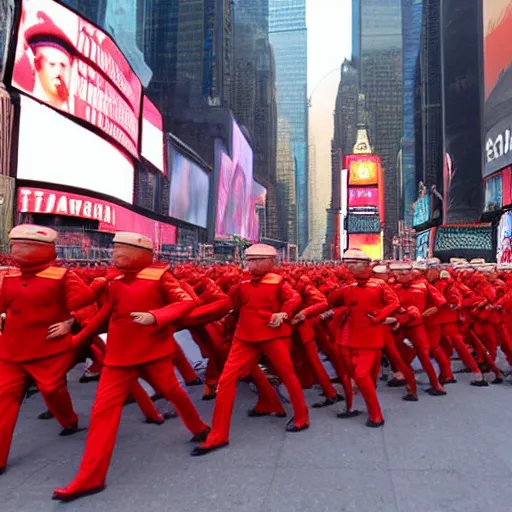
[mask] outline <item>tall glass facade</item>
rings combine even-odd
[[[403,51],[403,78],[404,82],[403,99],[403,118],[402,159],[401,192],[400,196],[401,204],[401,214],[407,225],[412,227],[412,205],[415,201],[417,196],[416,175],[415,140],[415,125],[414,121],[415,109],[415,90],[416,72],[419,56],[421,36],[423,0],[414,0],[402,3]]]
[[[276,82],[278,98],[278,115],[287,121],[291,134],[292,155],[295,167],[298,229],[298,246],[301,253],[306,247],[309,240],[308,183],[308,132],[307,73],[307,44],[306,9],[305,0],[269,0],[269,21],[270,41],[274,49],[276,70]]]
[[[359,0],[360,18],[360,60],[359,64],[360,82],[360,92],[365,94],[368,114],[368,129],[370,141],[375,154],[381,156],[384,174],[385,208],[384,246],[386,257],[392,254],[392,238],[397,233],[399,213],[398,158],[403,130],[402,126],[403,92],[402,43],[402,0]]]

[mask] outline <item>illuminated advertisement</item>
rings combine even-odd
[[[377,260],[382,258],[382,253],[381,234],[350,234],[348,237],[348,249],[359,249],[363,251],[372,259]]]
[[[253,179],[253,151],[237,124],[233,121],[232,138],[232,154],[231,158],[223,148],[221,141],[216,141],[216,158],[218,178],[215,237],[220,238],[225,238],[235,235],[250,239],[250,218],[251,198]]]
[[[66,216],[98,221],[98,230],[104,232],[129,231],[142,234],[163,244],[175,245],[176,241],[176,227],[143,216],[118,205],[105,201],[71,193],[45,189],[23,187],[18,190],[18,213],[30,213]]]
[[[416,236],[416,260],[424,260],[428,259],[432,257],[432,238],[433,228],[419,233]]]
[[[345,157],[345,166],[349,171],[349,186],[355,186],[378,185],[379,173],[380,159],[378,156],[370,155],[349,155]]]
[[[208,207],[210,180],[208,174],[200,167],[189,159],[180,154],[175,148],[169,145],[168,157],[169,161],[170,181],[169,216],[203,228],[207,228]]]
[[[349,208],[366,207],[372,206],[373,207],[379,207],[379,192],[377,187],[359,187],[357,188],[349,188],[349,202],[348,204]]]
[[[413,227],[417,227],[429,222],[430,218],[431,206],[431,199],[429,194],[419,197],[414,205],[413,222]]]
[[[259,241],[260,221],[259,212],[265,210],[266,203],[267,189],[255,181],[253,181],[251,196],[251,206],[249,214],[249,239],[252,241]]]
[[[487,179],[485,182],[485,202],[484,211],[489,212],[498,210],[502,208],[503,204],[503,179],[501,173],[497,175]]]
[[[107,35],[65,7],[51,0],[23,0],[22,11],[13,72],[12,85],[21,91],[54,108],[88,123],[115,141],[132,155],[138,159],[139,120],[140,116],[142,85],[121,52]]]
[[[485,158],[484,177],[512,163],[512,96],[510,92],[512,88],[512,51],[510,43],[510,39],[512,32],[512,0],[483,0],[484,64],[485,103],[484,114],[484,131],[485,135],[484,144]]]
[[[497,263],[512,263],[512,212],[508,211],[502,215],[498,228],[497,237]]]
[[[433,256],[438,257],[443,261],[448,261],[452,257],[458,257],[467,259],[478,258],[483,258],[490,262],[494,261],[496,254],[493,242],[494,229],[492,225],[488,224],[459,224],[457,225],[444,225],[437,228],[435,235],[435,240]]]
[[[97,135],[45,106],[27,97],[21,96],[21,104],[18,151],[17,174],[18,179],[56,184],[80,188],[111,196],[129,203],[133,203],[134,177],[134,169],[132,160],[114,146]]]
[[[163,119],[161,114],[153,103],[144,95],[143,102],[143,116],[142,133],[141,156],[154,165],[157,169],[166,174],[166,170],[164,156],[164,146]]]

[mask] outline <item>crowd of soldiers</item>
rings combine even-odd
[[[429,380],[428,394],[438,397],[446,395],[445,386],[455,382],[451,361],[454,351],[472,375],[471,386],[487,387],[486,373],[493,373],[492,384],[504,383],[504,374],[496,364],[499,348],[512,366],[512,265],[495,266],[480,260],[455,260],[445,265],[434,259],[420,262],[386,261],[373,262],[361,249],[346,250],[342,264],[288,264],[276,266],[276,249],[259,243],[246,249],[245,266],[183,264],[174,267],[154,261],[152,240],[139,234],[122,232],[115,234],[112,266],[69,269],[55,262],[55,231],[47,227],[21,224],[10,232],[12,266],[0,272],[0,474],[5,471],[20,406],[29,386],[37,387],[48,408],[39,418],[54,418],[61,424],[64,437],[82,431],[67,388],[66,374],[79,362],[92,361],[80,381],[99,380],[93,404],[84,454],[76,477],[65,487],[54,490],[53,499],[66,501],[103,491],[124,404],[129,400],[136,401],[148,422],[160,424],[166,420],[138,380],[146,380],[160,396],[168,400],[197,443],[191,454],[198,457],[228,445],[232,412],[238,380],[250,380],[257,389],[258,401],[247,413],[251,417],[288,415],[260,363],[279,378],[288,391],[294,414],[285,426],[293,434],[309,428],[309,414],[303,391],[317,383],[323,390],[323,399],[311,405],[315,408],[343,404],[336,416],[344,420],[361,414],[353,408],[354,390],[358,390],[367,405],[367,427],[378,428],[385,424],[376,389],[383,356],[395,373],[387,386],[406,388],[402,400],[412,403],[420,399],[412,362],[417,357]],[[188,330],[207,362],[202,400],[216,400],[211,427],[205,423],[176,376],[176,369],[188,386],[202,383],[174,337],[179,330]],[[320,357],[325,355],[337,375],[331,380]]]

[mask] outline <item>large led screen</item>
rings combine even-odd
[[[249,222],[249,239],[253,241],[259,241],[260,225],[260,220],[259,211],[264,211],[266,203],[267,189],[255,181],[253,181],[251,196],[251,206],[249,214],[250,215]]]
[[[170,188],[169,215],[174,218],[190,223],[203,228],[207,228],[208,212],[208,206],[210,179],[207,173],[200,167],[189,159],[185,157],[174,148],[169,145],[169,152]]]
[[[486,180],[484,184],[485,188],[485,200],[484,211],[488,212],[491,211],[495,211],[501,209],[503,205],[503,180],[502,175],[500,172],[498,175],[491,177]]]
[[[379,192],[377,187],[358,187],[356,188],[349,188],[349,208],[366,207],[372,206],[373,207],[379,207]]]
[[[111,144],[102,138],[49,108],[27,97],[21,96],[21,105],[18,152],[17,178],[21,179],[75,187],[100,193],[131,203],[133,202],[134,170],[132,160]]]
[[[363,251],[372,259],[377,260],[382,258],[382,247],[381,238],[380,234],[350,234],[348,237],[348,243],[349,249],[359,249]]]
[[[230,157],[222,146],[221,142],[216,140],[216,160],[218,178],[215,237],[222,239],[235,235],[250,240],[250,218],[251,198],[253,179],[253,151],[237,124],[233,121],[232,134],[232,156]]]
[[[176,245],[176,227],[143,216],[128,209],[107,201],[76,194],[48,189],[28,187],[23,187],[18,190],[17,212],[22,213],[30,213],[65,216],[98,221],[98,230],[104,232],[129,231],[142,234],[161,244]]]
[[[485,94],[484,126],[485,140],[485,159],[484,176],[487,176],[495,171],[503,168],[512,163],[512,48],[511,44],[512,24],[512,0],[483,0],[484,40],[484,72]]]
[[[418,200],[414,203],[413,224],[414,227],[420,226],[430,221],[431,215],[431,200],[430,195],[425,195],[417,199]]]
[[[141,155],[162,172],[166,174],[166,167],[164,161],[164,146],[163,119],[161,114],[153,103],[144,95],[143,102],[143,117],[142,134]]]
[[[22,11],[12,83],[14,87],[48,105],[88,123],[101,131],[134,156],[138,157],[139,122],[142,90],[141,83],[116,45],[106,34],[53,0],[23,0]]]
[[[363,186],[376,185],[378,184],[379,176],[380,158],[378,156],[368,155],[349,155],[345,157],[345,166],[349,171],[349,186]]]
[[[497,263],[512,263],[512,212],[508,211],[502,215],[498,228],[497,237]]]
[[[416,260],[425,260],[431,258],[432,242],[432,228],[417,234],[416,237]]]

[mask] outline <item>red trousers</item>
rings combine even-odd
[[[434,326],[429,326],[426,330],[430,345],[430,354],[437,360],[440,370],[440,381],[450,380],[454,378],[452,372],[450,359],[446,355],[441,346],[442,330],[441,326],[436,325]]]
[[[496,361],[498,345],[498,342],[495,325],[488,322],[476,321],[473,325],[473,329],[475,333],[484,344],[488,351],[493,361]]]
[[[199,378],[195,371],[188,360],[183,351],[179,343],[176,340],[175,343],[174,364],[182,376],[186,383],[193,382]]]
[[[417,385],[415,376],[411,366],[406,364],[403,360],[397,347],[390,327],[385,327],[385,352],[394,370],[402,373],[407,383],[410,392],[416,396],[417,396]]]
[[[105,367],[102,372],[92,410],[90,425],[84,453],[78,473],[73,481],[66,489],[73,492],[104,486],[119,427],[124,402],[133,389],[139,377],[144,378],[158,392],[173,404],[185,425],[194,435],[203,431],[207,426],[201,419],[188,395],[180,385],[175,375],[171,356],[162,359],[131,367]]]
[[[477,363],[468,348],[458,328],[457,324],[453,323],[448,323],[429,328],[429,338],[431,342],[439,344],[442,339],[447,341],[457,352],[463,362],[470,371],[476,374],[481,373]]]
[[[72,350],[65,353],[34,361],[22,363],[13,363],[5,361],[0,361],[0,468],[6,467],[7,460],[18,415],[27,379],[32,378],[40,392],[49,410],[64,428],[72,426],[78,422],[78,418],[73,409],[71,398],[67,388],[66,375],[74,360],[75,355]]]
[[[433,366],[430,360],[430,343],[425,329],[423,325],[401,328],[395,335],[395,339],[398,343],[399,351],[404,362],[410,366],[416,354],[429,379],[432,388],[440,390],[442,387],[439,382]],[[414,350],[409,349],[403,342],[405,338],[409,339],[414,346]]]
[[[310,322],[307,320],[295,329],[302,346],[302,352],[316,380],[322,388],[326,398],[334,398],[337,394],[320,359],[316,344],[316,334]]]
[[[366,349],[353,348],[342,346],[340,349],[342,359],[350,377],[354,379],[366,403],[370,420],[378,423],[384,420],[377,396],[376,385],[380,369],[381,350],[372,348]]]
[[[291,340],[287,338],[280,338],[263,342],[245,342],[235,338],[233,342],[217,388],[217,395],[212,422],[212,430],[203,446],[214,446],[228,442],[232,411],[236,394],[236,386],[239,379],[250,372],[254,379],[252,370],[263,354],[267,357],[288,390],[294,411],[295,423],[299,428],[309,423],[308,411],[303,392],[297,377],[294,372],[290,354],[290,348]],[[275,394],[277,396],[275,390],[268,384]]]

